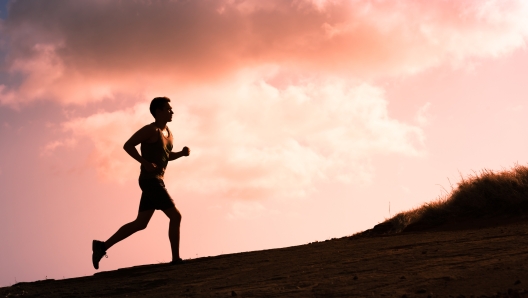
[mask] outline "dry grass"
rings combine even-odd
[[[485,170],[465,178],[446,196],[412,210],[400,213],[378,225],[371,230],[365,231],[366,234],[391,234],[409,230],[423,230],[449,224],[494,218],[520,218],[528,214],[528,167],[516,165],[511,170],[499,172]]]

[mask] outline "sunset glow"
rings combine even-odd
[[[525,82],[528,77],[528,2],[520,0],[406,1],[359,0],[297,0],[89,1],[0,1],[0,237],[2,244],[0,259],[0,286],[48,278],[58,279],[93,274],[91,262],[91,240],[108,238],[121,225],[135,218],[141,193],[137,183],[139,164],[122,149],[124,142],[138,129],[154,120],[147,109],[152,97],[168,96],[175,113],[169,127],[173,133],[175,151],[188,145],[192,155],[169,163],[165,182],[182,216],[181,250],[183,259],[304,244],[352,234],[367,229],[390,216],[445,195],[464,176],[483,169],[500,170],[528,162],[528,140],[523,129],[528,126]],[[112,248],[101,264],[101,270],[170,261],[167,217],[157,211],[148,228]]]

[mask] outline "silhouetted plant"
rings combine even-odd
[[[419,226],[423,228],[433,227],[448,223],[497,217],[506,217],[510,218],[521,217],[528,214],[528,167],[516,165],[511,170],[496,172],[486,169],[462,179],[450,193],[434,201],[426,203],[415,209],[399,213],[375,227],[372,231],[384,234],[398,233],[413,226]]]

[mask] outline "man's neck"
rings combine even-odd
[[[165,121],[160,121],[156,120],[154,123],[156,127],[160,128],[162,130],[166,129],[166,125],[168,123]]]

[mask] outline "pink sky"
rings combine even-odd
[[[527,163],[528,140],[524,135],[527,91],[523,84],[528,76],[528,5],[523,1],[339,1],[325,0],[259,1],[49,1],[11,1],[6,19],[0,20],[0,235],[0,287],[22,281],[90,275],[95,272],[91,264],[91,239],[106,240],[117,228],[136,217],[141,192],[137,184],[139,166],[121,147],[132,133],[152,120],[147,107],[153,96],[170,96],[176,114],[169,126],[175,137],[175,148],[190,146],[192,156],[170,163],[165,181],[182,215],[182,258],[190,258],[295,245],[349,235],[371,227],[392,215],[443,196],[463,176],[485,169],[500,170]],[[168,220],[158,211],[147,228],[109,250],[100,270],[169,261]]]

